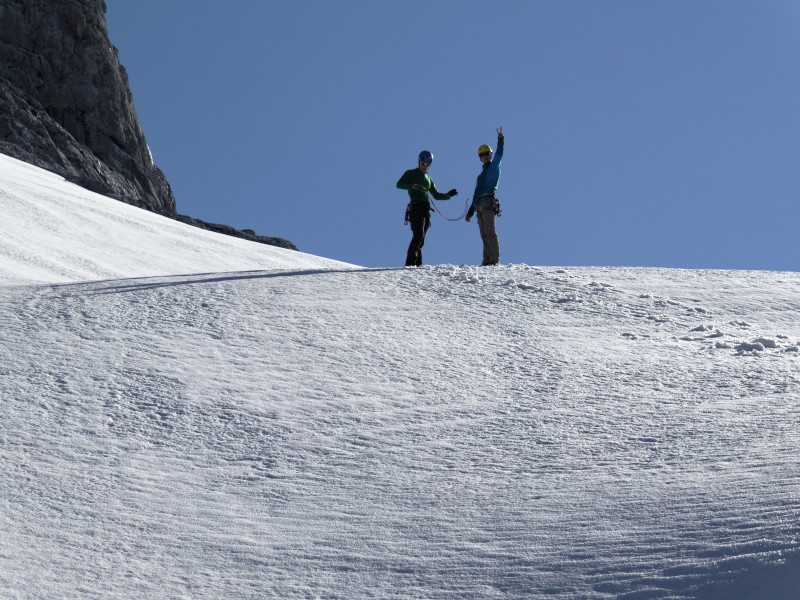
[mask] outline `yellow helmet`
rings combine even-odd
[[[478,152],[479,156],[487,152],[492,153],[493,151],[491,147],[488,145],[484,144],[479,147]]]

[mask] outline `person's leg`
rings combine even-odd
[[[491,256],[490,257],[489,234],[491,226],[488,218],[490,213],[494,214],[489,210],[482,207],[478,209],[477,214],[479,229],[483,246],[483,256],[481,266],[489,264]]]
[[[421,251],[427,230],[430,225],[429,211],[425,205],[413,204],[411,210],[409,222],[412,232],[412,239],[409,245],[407,255],[405,266],[421,266]]]
[[[422,266],[422,248],[424,245],[427,232],[431,225],[430,210],[426,208],[424,212],[423,231],[422,238],[417,255],[417,262],[416,266]]]
[[[484,264],[489,265],[497,265],[500,259],[499,242],[496,230],[496,215],[492,207],[490,207],[483,211],[484,219],[484,254]]]

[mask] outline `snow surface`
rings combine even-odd
[[[366,269],[204,232],[87,192],[39,169],[0,157],[0,598],[551,598],[555,599],[800,598],[800,405],[800,275],[795,273],[596,268],[434,266],[417,269]]]
[[[348,266],[340,262],[205,231],[105,197],[68,183],[61,177],[0,154],[0,283],[31,282],[49,283],[251,269],[287,268],[331,268]]]

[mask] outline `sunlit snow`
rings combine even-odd
[[[416,269],[368,269],[205,232],[88,192],[34,167],[0,155],[0,598],[404,598],[421,599],[546,598],[556,599],[743,598],[800,598],[800,277],[796,273],[597,268],[433,266]]]

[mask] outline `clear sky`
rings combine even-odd
[[[109,34],[128,73],[140,121],[156,163],[170,180],[180,213],[291,240],[304,252],[367,266],[402,266],[411,233],[402,221],[408,195],[394,186],[424,148],[435,153],[431,174],[440,191],[457,187],[460,195],[437,206],[448,217],[460,216],[480,171],[477,146],[496,143],[496,127],[503,126],[507,146],[498,193],[504,211],[498,222],[502,263],[800,270],[800,4],[795,0],[551,0],[394,2],[370,0],[229,1],[107,0]],[[425,264],[480,264],[482,250],[476,223],[448,222],[435,213],[423,253]]]

